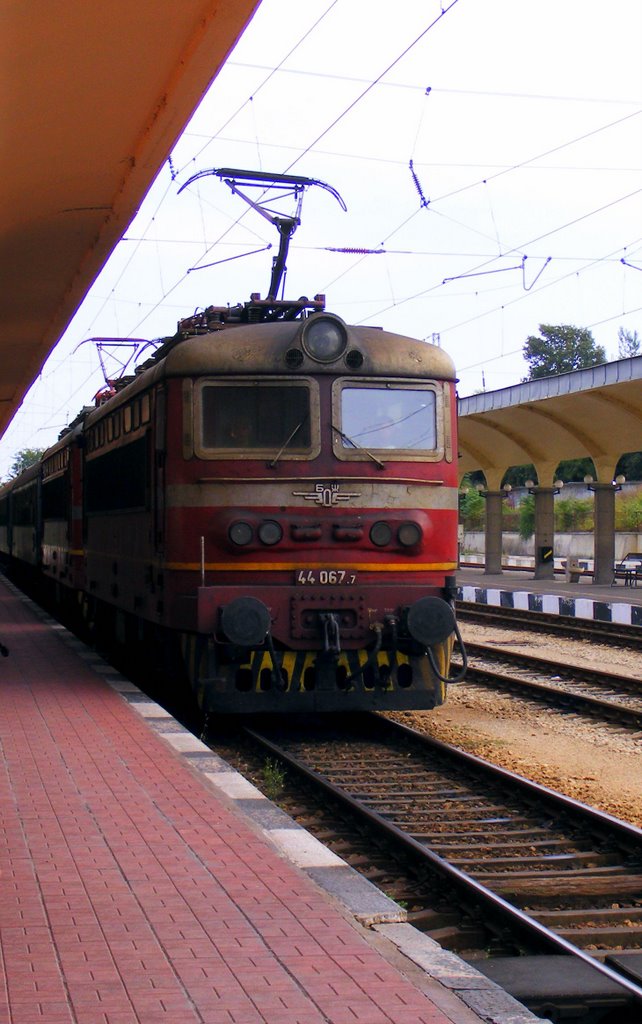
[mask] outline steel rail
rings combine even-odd
[[[568,675],[570,677],[581,674],[587,678],[593,680],[599,685],[611,685],[618,688],[631,690],[642,697],[642,680],[635,679],[627,675],[589,666],[573,664],[531,654],[530,652],[515,651],[503,647],[499,648],[493,643],[473,642],[467,641],[465,646],[476,654],[489,657],[497,660],[501,659],[519,664],[527,663],[531,665],[545,673],[554,673],[558,676]],[[519,639],[515,638],[515,644],[519,644]]]
[[[558,662],[525,653],[501,650],[483,644],[467,642],[466,646],[469,656],[469,662],[466,682],[473,685],[477,684],[491,686],[524,694],[540,702],[572,708],[609,721],[622,723],[631,728],[642,729],[642,682],[613,673]],[[532,667],[545,674],[555,675],[577,687],[582,687],[583,680],[574,678],[574,674],[586,677],[589,685],[602,685],[625,691],[623,697],[640,696],[640,707],[636,708],[617,701],[557,685],[527,679],[490,668],[484,665],[476,665],[470,657],[483,657],[490,661],[507,662],[520,668]]]
[[[598,973],[623,988],[642,1008],[642,987],[557,934],[445,859],[351,795],[282,747],[254,729],[245,726],[246,733],[273,755],[292,767],[303,777],[335,799],[446,878],[452,886],[469,898],[473,896],[477,902],[490,911],[527,945],[540,951],[572,956],[582,961]],[[405,725],[386,721],[385,727],[412,738],[413,742],[435,749],[449,757],[472,766],[477,770],[507,782],[529,794],[551,802],[597,825],[606,826],[627,843],[631,842],[636,848],[642,846],[642,830],[557,792],[468,753],[428,737]]]
[[[642,646],[642,626],[590,619],[580,619],[574,616],[485,604],[458,600],[456,604],[456,612],[460,621],[492,622],[507,626],[519,624],[531,630],[599,640],[605,643],[618,644],[635,649]]]

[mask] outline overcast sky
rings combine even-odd
[[[312,189],[305,195],[300,226],[291,244],[285,292],[288,297],[326,293],[327,308],[351,323],[371,324],[429,341],[437,338],[456,360],[461,395],[513,385],[527,374],[521,348],[540,323],[566,323],[589,328],[612,360],[618,356],[618,328],[642,332],[642,3],[638,0],[442,0],[399,0],[395,5],[346,0],[265,0],[151,189],[137,217],[88,296],[0,444],[0,476],[5,474],[17,450],[53,443],[60,430],[97,391],[102,379],[96,354],[83,340],[97,335],[153,338],[174,333],[177,319],[205,305],[243,302],[254,291],[266,294],[277,237],[275,230],[214,177],[201,178],[178,196],[178,188],[203,168],[235,167],[301,174],[327,181],[344,197],[346,214],[327,191]]]

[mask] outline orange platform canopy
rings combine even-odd
[[[150,185],[199,102],[258,6],[258,0],[109,0],[104,5],[72,0],[49,5],[27,0],[0,0],[0,34],[2,202],[0,216],[0,433],[1,437],[25,394],[131,220]]]

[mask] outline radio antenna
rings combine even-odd
[[[286,262],[290,241],[296,229],[301,222],[301,211],[303,196],[309,186],[318,186],[329,192],[334,197],[345,212],[348,208],[338,191],[323,181],[302,176],[227,168],[213,169],[198,171],[184,183],[179,190],[179,194],[193,182],[203,177],[213,175],[223,180],[233,193],[239,195],[250,207],[275,226],[279,233],[279,250],[273,261],[268,300],[276,299],[286,267]],[[293,196],[296,201],[296,209],[294,215],[286,215],[271,207],[274,202],[285,199]],[[239,185],[245,190],[252,189],[262,189],[262,195],[256,199],[242,191]]]

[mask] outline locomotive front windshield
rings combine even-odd
[[[228,384],[218,383],[203,386],[201,397],[201,434],[203,448],[216,451],[262,451],[278,452],[285,445],[284,458],[288,453],[309,451],[311,444],[310,390],[306,385],[253,382]]]
[[[437,446],[436,394],[432,390],[390,386],[383,387],[357,387],[343,386],[341,393],[342,446],[348,449],[357,447],[380,450],[433,451]]]

